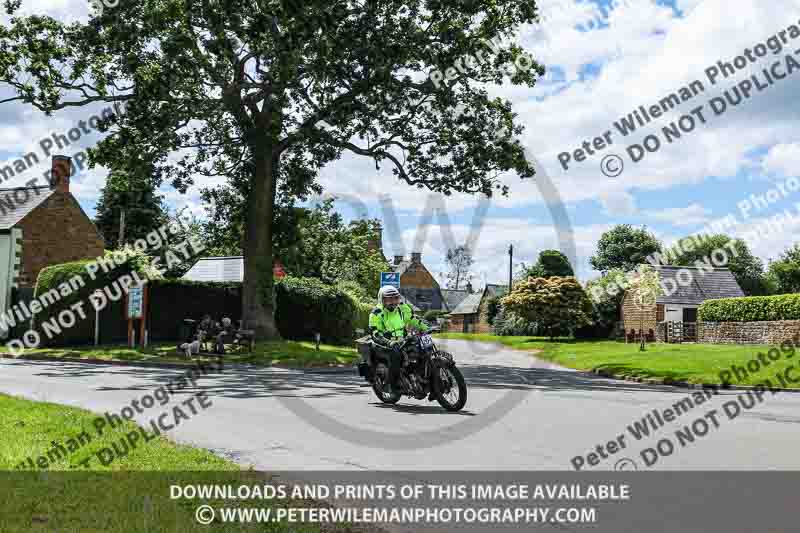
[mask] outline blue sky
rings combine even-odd
[[[523,28],[515,39],[549,70],[534,89],[505,84],[488,88],[494,94],[511,100],[526,130],[521,139],[559,192],[574,231],[577,273],[584,280],[596,275],[587,264],[601,233],[617,223],[645,225],[668,243],[701,229],[710,221],[738,212],[737,205],[751,194],[761,194],[799,175],[800,161],[800,71],[737,106],[634,165],[628,158],[624,149],[698,106],[754,74],[800,48],[800,38],[789,44],[783,53],[766,57],[715,86],[708,85],[704,70],[718,61],[731,61],[746,50],[800,21],[800,0],[736,1],[736,16],[731,16],[731,3],[723,0],[649,0],[581,1],[545,0],[537,3],[545,21],[540,25]],[[323,170],[321,181],[328,193],[345,197],[338,205],[350,217],[355,212],[347,205],[359,201],[373,217],[384,218],[379,199],[387,194],[395,210],[400,234],[384,233],[385,256],[420,251],[433,274],[444,272],[443,258],[447,245],[435,220],[423,244],[414,241],[429,194],[398,182],[386,167],[376,172],[374,163],[347,156]],[[512,194],[491,201],[474,253],[476,284],[506,280],[508,244],[514,243],[517,261],[532,262],[540,250],[557,246],[553,224],[535,181],[503,176]],[[695,79],[705,81],[707,91],[626,138],[613,131],[613,145],[564,172],[557,156],[614,127],[612,123],[641,105],[651,105]],[[48,118],[24,106],[0,105],[0,160],[17,158],[50,131],[65,131],[90,112],[73,110]],[[467,239],[477,200],[460,194],[443,200],[455,239],[459,243]],[[95,169],[73,177],[73,192],[91,216],[107,170]],[[790,223],[778,234],[748,244],[765,262],[800,238],[799,224]],[[22,1],[27,12],[46,12],[64,20],[85,17],[86,4],[78,0],[49,0],[35,3]],[[741,231],[800,201],[799,191],[742,221]],[[186,196],[164,189],[171,207],[187,206],[199,216],[203,211],[196,187]],[[607,177],[599,170],[602,156],[613,153],[621,156],[627,167],[619,177]],[[97,141],[97,136],[86,136],[65,152],[69,154]],[[50,163],[28,172],[40,174]]]

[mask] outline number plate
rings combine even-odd
[[[421,335],[419,338],[420,347],[424,349],[433,346],[433,340],[431,336],[429,335]]]

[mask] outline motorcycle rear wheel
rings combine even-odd
[[[463,375],[457,367],[453,366],[439,368],[436,399],[441,406],[450,412],[456,412],[462,409],[466,403],[467,399],[467,387]]]
[[[396,404],[401,399],[402,395],[396,392],[391,394],[384,391],[385,380],[388,375],[388,369],[385,364],[379,362],[375,369],[373,384],[373,390],[378,398],[382,402],[388,404]]]

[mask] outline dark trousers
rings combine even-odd
[[[402,353],[396,350],[389,349],[376,344],[374,346],[375,360],[386,362],[389,370],[388,377],[389,384],[396,386],[399,378],[402,360]]]

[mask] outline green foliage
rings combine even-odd
[[[51,321],[61,311],[81,301],[83,312],[87,316],[94,311],[89,296],[96,290],[101,290],[112,285],[123,275],[128,275],[134,270],[144,276],[141,266],[148,263],[142,259],[142,253],[129,253],[133,250],[125,253],[117,252],[115,266],[106,272],[101,268],[97,269],[94,280],[87,271],[87,266],[95,259],[78,261],[55,265],[42,269],[39,274],[34,293],[34,298],[39,298],[49,291],[51,295],[59,294],[57,300],[51,296],[42,298],[43,308],[41,312],[35,315],[35,323],[40,332],[43,345],[72,341],[75,336],[83,337],[79,327],[67,329],[61,334],[50,339],[41,329],[41,324]],[[56,301],[48,305],[43,304],[45,298]],[[116,257],[109,251],[105,251],[105,257]],[[76,313],[77,322],[83,322],[80,313]],[[79,281],[69,282],[79,276]],[[86,337],[79,340],[85,341]]]
[[[590,258],[590,263],[593,268],[601,272],[607,272],[613,269],[618,269],[628,272],[634,270],[637,266],[646,262],[646,258],[652,254],[661,250],[661,244],[655,236],[643,228],[636,228],[627,224],[621,224],[603,233],[597,244],[597,253]]]
[[[500,297],[495,296],[489,299],[487,303],[487,320],[490,325],[493,325],[495,319],[500,311],[502,307],[500,301]]]
[[[719,256],[713,254],[717,250],[722,250],[728,258],[727,264],[720,264],[729,269],[746,295],[764,295],[769,292],[768,285],[765,280],[763,262],[756,256],[752,254],[747,245],[742,239],[735,239],[723,234],[718,234],[695,238],[689,238],[681,240],[681,245],[668,255],[673,265],[694,266],[696,262],[706,263]]]
[[[579,282],[573,277],[554,277],[550,278],[529,278],[516,284],[512,292],[501,299],[504,310],[515,314],[528,322],[535,323],[552,337],[564,332],[574,333],[574,330],[591,322],[592,304]]]
[[[291,243],[283,243],[276,248],[276,256],[280,258],[290,274],[299,277],[314,277],[330,284],[347,281],[362,288],[357,291],[361,300],[361,293],[365,292],[373,297],[379,289],[380,273],[389,270],[390,266],[375,245],[380,241],[380,222],[374,219],[353,221],[349,224],[344,223],[341,216],[333,210],[334,203],[331,198],[309,210],[299,211],[296,240]]]
[[[105,240],[106,248],[112,249],[121,247],[125,243],[133,243],[136,239],[143,238],[150,232],[159,228],[167,222],[167,213],[161,196],[157,194],[151,176],[139,177],[133,176],[123,170],[109,173],[97,204],[95,223]],[[120,214],[124,210],[124,243],[119,243]]]
[[[557,276],[561,277],[574,276],[574,272],[566,256],[558,250],[543,250],[539,255],[537,263],[532,266],[527,268],[524,277],[550,277]]]
[[[318,331],[323,341],[336,343],[347,342],[353,339],[357,328],[367,329],[369,313],[373,306],[359,302],[342,290],[314,278],[301,278],[288,276],[275,283],[277,299],[276,322],[282,336],[291,339],[312,339]]]
[[[423,315],[423,320],[431,324],[435,324],[438,318],[442,317],[448,314],[448,311],[438,310],[427,310]]]
[[[698,309],[698,320],[712,322],[738,322],[761,321],[800,320],[800,294],[788,294],[773,296],[761,296],[707,300]]]
[[[619,269],[612,269],[602,276],[596,279],[588,281],[586,285],[586,291],[590,298],[593,308],[592,322],[595,327],[594,331],[601,337],[606,337],[613,329],[620,318],[620,308],[624,295],[624,290],[630,285],[626,273]]]
[[[796,293],[800,292],[800,245],[796,244],[784,252],[779,259],[770,263],[767,274],[768,282],[771,286],[772,292],[779,294]]]
[[[256,8],[247,0],[226,0],[223,10],[216,2],[122,2],[83,21],[61,22],[48,17],[15,13],[19,2],[7,2],[11,23],[0,26],[0,81],[14,97],[48,113],[68,107],[125,104],[125,113],[115,112],[102,123],[108,134],[89,154],[90,163],[135,173],[155,162],[153,176],[156,187],[166,182],[183,194],[200,179],[205,191],[224,190],[216,199],[235,216],[245,256],[266,256],[267,270],[246,267],[253,281],[244,290],[271,293],[271,242],[283,197],[289,207],[320,188],[316,180],[322,168],[348,154],[363,157],[409,185],[441,193],[508,193],[499,177],[510,171],[523,178],[535,175],[518,138],[521,131],[509,101],[489,96],[486,85],[502,83],[508,66],[525,54],[511,38],[520,28],[538,21],[536,3],[511,0],[480,2],[410,0],[400,3],[388,0],[369,2],[269,2]],[[456,79],[435,83],[428,76],[429,71],[450,68],[466,54],[486,47],[486,41],[498,42],[496,53],[484,55],[488,60],[465,66]],[[257,294],[248,292],[244,312],[262,337],[275,334],[268,310],[255,304]],[[532,87],[545,69],[530,58],[531,69],[520,69],[510,76],[510,84]],[[326,276],[347,272],[338,264],[323,267]],[[228,237],[237,233],[236,227],[225,230]],[[269,293],[261,301],[272,301]]]
[[[502,336],[536,335],[540,329],[535,322],[531,322],[511,312],[502,312],[495,318],[492,329],[495,335]]]

